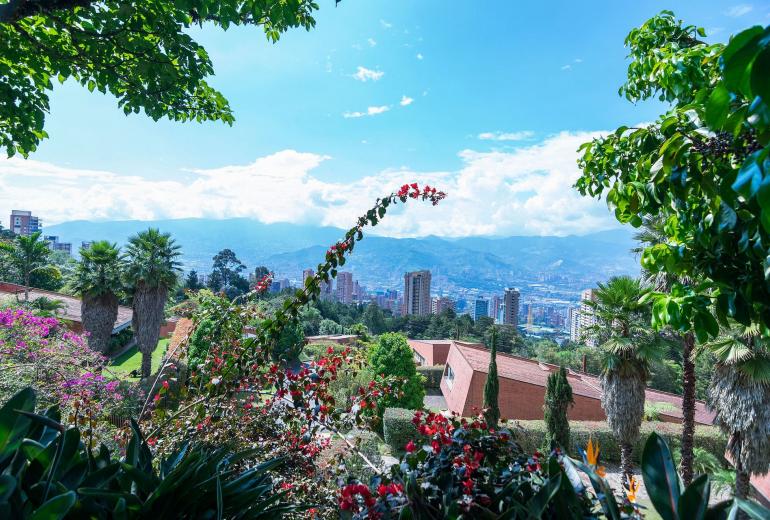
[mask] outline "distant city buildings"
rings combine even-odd
[[[336,291],[336,295],[337,301],[347,304],[353,303],[353,294],[354,290],[353,275],[351,272],[342,271],[337,273],[336,282],[337,286]]]
[[[493,295],[490,301],[489,308],[489,316],[498,324],[500,317],[499,315],[502,304],[502,298],[497,295]]]
[[[55,251],[59,251],[64,252],[69,255],[73,254],[72,253],[72,244],[70,243],[60,242],[58,236],[44,236],[44,240],[47,244],[50,250]]]
[[[579,315],[579,307],[570,307],[568,311],[569,335],[570,341],[575,342],[580,342]]]
[[[313,278],[315,275],[315,271],[312,269],[306,269],[303,271],[302,278],[302,284],[304,289],[306,282],[307,278]]]
[[[586,337],[586,331],[591,327],[596,324],[596,318],[593,313],[592,306],[587,302],[591,302],[595,300],[595,291],[592,289],[584,289],[581,294],[579,317],[579,335],[584,343],[589,346],[595,346],[596,344],[593,339]]]
[[[473,303],[472,316],[474,321],[478,321],[481,317],[488,317],[489,311],[489,300],[482,298],[476,298]]]
[[[519,305],[520,297],[520,293],[518,289],[514,288],[506,288],[503,297],[503,304],[504,308],[502,313],[503,315],[502,324],[511,325],[514,327],[518,326]]]
[[[81,249],[90,249],[94,242],[92,241],[82,241],[81,244]]]
[[[42,221],[36,216],[32,215],[32,211],[20,210],[12,210],[11,213],[9,223],[10,223],[9,228],[12,232],[18,235],[27,236],[42,230]]]
[[[456,308],[456,304],[454,300],[448,297],[441,296],[443,297],[434,297],[431,302],[431,313],[436,315],[440,314],[449,309],[455,312]]]
[[[431,298],[430,294],[431,286],[431,271],[423,270],[421,271],[411,272],[404,274],[404,299],[403,304],[404,308],[403,315],[420,315],[422,316],[431,314]]]

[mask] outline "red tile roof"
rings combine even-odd
[[[520,381],[539,386],[546,387],[548,374],[560,368],[557,366],[522,357],[498,352],[497,359],[498,377]],[[489,361],[489,350],[482,345],[456,341],[452,341],[452,346],[458,350],[474,371],[487,374]],[[568,378],[574,394],[596,399],[601,399],[601,387],[599,378],[585,373],[568,370]],[[646,393],[646,399],[648,403],[667,403],[673,406],[675,410],[661,410],[659,415],[674,418],[681,419],[682,397],[677,395],[647,388]],[[706,403],[702,401],[696,401],[695,422],[702,424],[712,424],[715,414],[707,409]]]
[[[44,297],[54,300],[61,300],[65,306],[55,315],[59,318],[74,322],[82,322],[81,307],[81,300],[74,296],[66,294],[34,288],[30,288],[29,293],[29,300],[31,301],[40,297]],[[0,301],[16,301],[16,298],[24,298],[24,287],[20,285],[6,282],[0,282]],[[113,330],[127,326],[132,321],[132,311],[130,307],[119,306],[117,317]]]

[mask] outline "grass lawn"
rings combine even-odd
[[[138,378],[131,378],[127,375],[132,371],[141,369],[141,360],[142,356],[136,345],[113,360],[108,369],[118,378],[128,380],[138,380]],[[164,338],[159,341],[152,355],[152,372],[157,371],[160,366],[163,357],[169,342],[169,338]]]

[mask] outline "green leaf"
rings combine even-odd
[[[0,503],[7,501],[12,494],[16,487],[16,478],[10,475],[0,475]]]
[[[766,46],[757,56],[753,62],[750,83],[753,94],[762,98],[766,102],[770,102],[770,46]]]
[[[721,82],[712,92],[708,99],[706,104],[705,117],[706,121],[711,127],[718,128],[722,128],[726,121],[730,111],[730,94],[728,90]]]
[[[13,453],[20,445],[30,425],[30,418],[18,413],[17,410],[32,412],[34,410],[36,399],[34,391],[28,387],[15,394],[0,410],[0,460]]]
[[[742,511],[749,515],[748,516],[754,520],[768,520],[770,517],[770,510],[753,501],[745,500],[739,498],[735,498],[735,505]]]
[[[76,502],[76,495],[74,490],[66,493],[53,497],[41,505],[31,516],[29,520],[58,520],[64,518],[68,512]]]
[[[646,490],[656,510],[663,520],[678,520],[677,514],[680,497],[680,487],[679,478],[669,449],[663,438],[653,432],[648,438],[643,449],[641,469]]]
[[[750,155],[744,162],[738,173],[737,177],[731,188],[741,194],[744,198],[749,199],[757,192],[763,179],[761,170],[754,157]]]
[[[710,481],[708,475],[704,474],[694,480],[685,490],[681,497],[678,508],[678,512],[679,518],[684,519],[700,520],[704,518],[707,510],[710,496]]]

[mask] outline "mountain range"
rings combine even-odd
[[[619,229],[577,236],[526,236],[446,238],[432,236],[421,238],[394,238],[370,235],[357,245],[344,269],[353,272],[355,278],[370,288],[398,288],[403,282],[403,272],[421,269],[431,269],[434,288],[450,291],[461,290],[497,291],[504,287],[543,283],[551,283],[576,289],[619,274],[639,274],[638,261],[630,251],[635,244],[629,229]],[[314,268],[321,261],[328,246],[344,236],[344,230],[338,228],[284,223],[265,224],[253,219],[185,219],[150,221],[115,221],[107,222],[73,221],[46,227],[45,235],[58,235],[61,242],[72,242],[77,249],[82,241],[105,239],[123,245],[130,235],[149,227],[156,227],[171,234],[182,247],[184,267],[204,273],[210,271],[212,258],[220,249],[231,248],[250,269],[258,265],[265,265],[275,272],[277,277],[299,280],[303,269]]]

